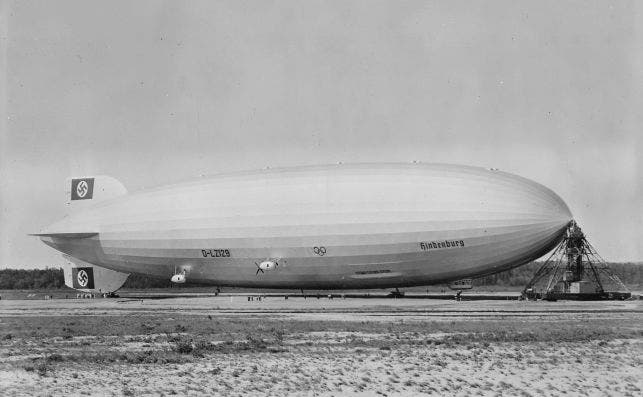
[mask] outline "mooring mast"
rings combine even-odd
[[[611,271],[606,263],[587,240],[580,227],[572,220],[561,243],[557,246],[552,254],[540,268],[522,292],[523,297],[530,299],[546,299],[550,300],[565,299],[599,300],[604,299],[626,299],[630,297],[631,293],[618,277]]]

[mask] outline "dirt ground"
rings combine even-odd
[[[377,299],[267,299],[250,301],[244,296],[150,300],[22,300],[0,302],[0,395],[275,395],[313,396],[482,395],[628,395],[641,396],[643,387],[643,302],[543,302],[489,301],[459,302]]]

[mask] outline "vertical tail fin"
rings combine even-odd
[[[83,208],[90,204],[93,204],[116,197],[127,194],[126,188],[116,179],[108,176],[100,175],[96,176],[67,178],[66,183],[66,195],[67,199],[66,204],[71,209]]]

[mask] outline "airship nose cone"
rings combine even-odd
[[[544,220],[548,220],[554,222],[568,223],[574,218],[567,204],[554,192],[548,188],[531,181],[534,188],[534,190],[528,189],[523,193],[526,195],[525,200],[525,211],[528,211],[538,215]]]
[[[552,215],[555,219],[559,219],[565,222],[569,222],[573,220],[573,216],[570,209],[564,201],[557,196],[559,200],[556,205]]]
[[[524,211],[542,219],[544,221],[559,222],[563,224],[569,223],[574,218],[568,206],[559,195],[552,190],[542,185],[527,179],[513,175],[511,175],[517,186],[517,193],[523,196]]]
[[[493,195],[485,206],[488,212],[483,211],[484,216],[491,218],[495,216],[502,219],[506,226],[515,225],[512,238],[517,238],[522,233],[525,239],[525,248],[540,246],[544,247],[542,251],[552,247],[563,235],[564,231],[572,220],[573,216],[568,206],[559,195],[545,186],[531,180],[511,174],[497,171],[489,174],[488,189]]]
[[[547,227],[563,227],[573,219],[572,214],[569,208],[559,195],[545,186],[526,178],[500,171],[477,168],[456,167],[452,169],[446,168],[438,168],[439,173],[429,183],[431,187],[431,194],[427,196],[429,206],[442,209],[452,217],[455,212],[460,212],[473,223],[478,222],[483,226],[538,225],[547,225]],[[442,175],[452,171],[451,178],[443,178]]]

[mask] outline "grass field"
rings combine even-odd
[[[639,302],[615,316],[609,310],[590,313],[579,311],[563,316],[521,315],[474,317],[459,316],[415,317],[396,316],[356,321],[349,310],[342,309],[341,318],[320,313],[306,319],[256,310],[232,314],[216,309],[197,315],[166,299],[161,306],[142,311],[101,310],[99,305],[74,316],[66,312],[34,316],[27,310],[13,315],[6,309],[0,319],[0,388],[5,395],[313,395],[475,395],[641,395],[642,384],[643,332]],[[369,309],[395,314],[398,309],[378,306]]]

